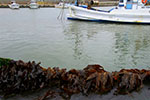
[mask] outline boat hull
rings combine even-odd
[[[12,9],[19,9],[21,7],[17,4],[15,5],[7,5]]]
[[[59,8],[68,9],[70,7],[65,6],[61,6],[55,5],[55,8]]]
[[[101,22],[105,22],[126,23],[137,23],[146,24],[150,24],[150,9],[144,9],[144,8],[142,9],[134,10],[118,9],[114,8],[108,11],[92,9],[89,9],[75,6],[71,6],[69,9],[69,14],[67,16],[68,19],[75,20],[92,21]]]
[[[39,5],[35,3],[32,4],[32,2],[29,6],[30,9],[38,9],[39,7]]]

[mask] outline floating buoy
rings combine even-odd
[[[147,0],[142,0],[142,3],[146,4],[147,2]]]

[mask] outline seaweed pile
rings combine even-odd
[[[99,65],[89,65],[82,70],[80,70],[72,69],[68,71],[65,69],[61,69],[57,67],[52,68],[50,66],[46,69],[40,66],[40,63],[35,63],[34,61],[30,62],[30,61],[26,63],[20,60],[16,61],[8,59],[0,58],[0,93],[4,95],[5,96],[12,94],[18,94],[22,93],[26,91],[35,91],[39,89],[48,88],[48,91],[42,96],[36,99],[39,100],[44,100],[50,98],[54,98],[58,95],[59,95],[66,99],[70,98],[73,94],[76,94],[81,93],[86,96],[90,94],[90,93],[103,94],[110,92],[113,89],[115,89],[114,95],[123,94],[128,94],[134,91],[138,91],[142,88],[144,83],[150,81],[150,70],[141,69],[143,70],[135,69],[123,69],[118,72],[109,72],[105,71],[103,67]]]

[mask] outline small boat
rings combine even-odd
[[[39,8],[39,6],[36,2],[35,0],[31,0],[30,4],[29,5],[30,10],[31,9],[35,9]]]
[[[7,5],[12,9],[19,9],[20,5],[18,4],[14,1],[13,2],[12,1],[10,5]]]
[[[55,8],[62,8],[66,9],[69,8],[70,4],[64,3],[65,2],[60,2],[60,3],[55,5]]]
[[[90,8],[87,6],[70,6],[69,9],[69,14],[67,16],[68,19],[73,20],[79,20],[90,21],[105,22],[122,23],[131,23],[150,24],[150,6],[146,6],[147,0],[120,0],[118,6],[112,8],[108,10],[102,10],[98,9]]]

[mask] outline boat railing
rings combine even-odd
[[[90,8],[90,10],[92,10],[102,12],[107,12],[108,13],[115,9],[116,8],[111,8],[110,10],[106,11],[107,10],[102,10],[94,8]],[[87,5],[82,5],[78,7],[87,8]]]

